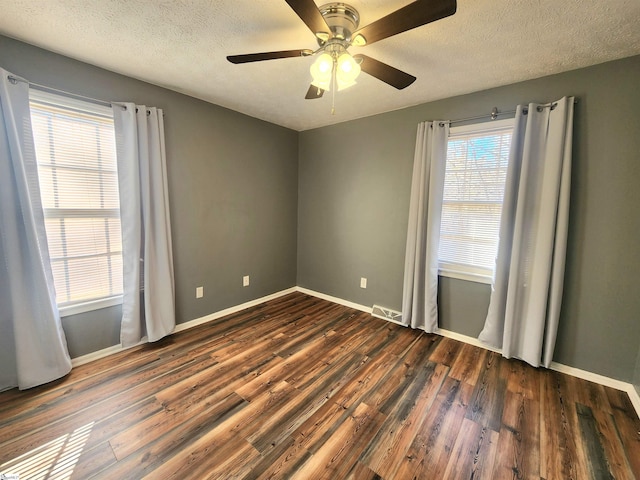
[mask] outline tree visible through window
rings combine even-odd
[[[114,126],[111,108],[31,89],[30,105],[46,231],[56,291],[56,296],[59,307],[111,298],[122,294],[122,255]]]
[[[448,144],[439,250],[440,271],[442,275],[482,281],[486,281],[493,278],[499,238],[499,230],[503,197],[513,125],[512,119],[462,127],[451,128]]]

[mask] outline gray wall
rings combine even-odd
[[[0,66],[33,82],[99,99],[129,101],[164,108],[176,289],[177,322],[181,323],[296,285],[296,254],[298,133],[294,131],[277,126],[183,95],[79,62],[0,36]],[[119,343],[119,306],[62,319],[71,354],[75,357]],[[205,297],[196,301],[195,286],[204,286]],[[242,275],[251,275],[250,287],[242,288]]]
[[[298,285],[366,305],[378,304],[400,310],[410,182],[417,122],[428,119],[456,119],[487,112],[494,106],[507,111],[519,103],[551,101],[565,95],[576,95],[581,101],[576,107],[571,218],[564,300],[555,360],[568,365],[640,384],[640,366],[636,362],[640,340],[640,301],[635,284],[640,265],[637,242],[640,237],[640,218],[635,209],[640,203],[640,113],[640,88],[640,56],[550,77],[448,99],[329,127],[298,133],[164,89],[109,72],[0,36],[0,66],[37,83],[101,99],[124,100],[161,107],[166,111],[165,121],[176,282],[177,318],[180,323],[293,286]],[[441,327],[475,337],[481,329],[489,299],[489,286],[445,278],[440,285]],[[73,357],[118,344],[119,306],[62,319]],[[195,286],[205,286],[205,298],[195,300]],[[251,287],[241,288],[241,276],[251,274]],[[359,289],[360,276],[368,277],[368,289]]]
[[[417,123],[429,119],[458,119],[489,112],[494,105],[504,112],[521,103],[554,101],[568,94],[580,98],[575,111],[572,199],[565,290],[555,361],[629,382],[632,378],[640,341],[640,296],[637,292],[637,276],[640,271],[640,216],[636,210],[640,202],[640,88],[640,56],[584,69],[448,99],[341,124],[302,132],[299,141],[298,285],[366,305],[378,304],[400,311],[411,174]],[[440,287],[441,327],[476,337],[483,324],[490,294],[489,286],[444,278]],[[359,288],[359,277],[368,277],[368,289]]]

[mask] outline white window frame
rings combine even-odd
[[[30,101],[47,104],[64,108],[74,109],[104,117],[114,118],[110,107],[87,101],[65,96],[34,88],[30,88]],[[60,316],[64,317],[83,313],[122,304],[123,300],[122,293],[110,296],[58,305]],[[119,218],[119,209],[66,209],[58,211],[45,208],[45,218],[54,218],[64,213],[64,218],[74,217],[78,218],[89,217]]]
[[[451,263],[439,261],[439,275],[445,277],[469,281],[486,284],[492,284],[494,279],[495,272],[488,274],[486,269],[475,266]],[[504,130],[508,128],[513,129],[515,121],[512,117],[511,119],[495,120],[487,122],[477,123],[450,128],[449,139],[464,135],[490,133]]]

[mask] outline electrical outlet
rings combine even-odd
[[[360,288],[366,289],[367,287],[367,278],[363,277],[361,277],[360,282]]]
[[[243,276],[243,287],[249,286],[250,282],[250,278],[249,275],[245,275],[247,276]]]
[[[198,286],[200,287],[196,287],[196,298],[202,298],[204,295],[204,291],[203,286]]]

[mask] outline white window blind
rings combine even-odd
[[[503,197],[513,125],[513,119],[451,128],[448,144],[440,238],[439,259],[441,275],[486,282],[493,278],[499,238],[499,230]]]
[[[110,108],[32,89],[30,93],[30,105],[45,223],[58,304],[61,309],[78,304],[92,305],[87,310],[112,304],[114,298],[122,295],[122,255],[114,123]]]

